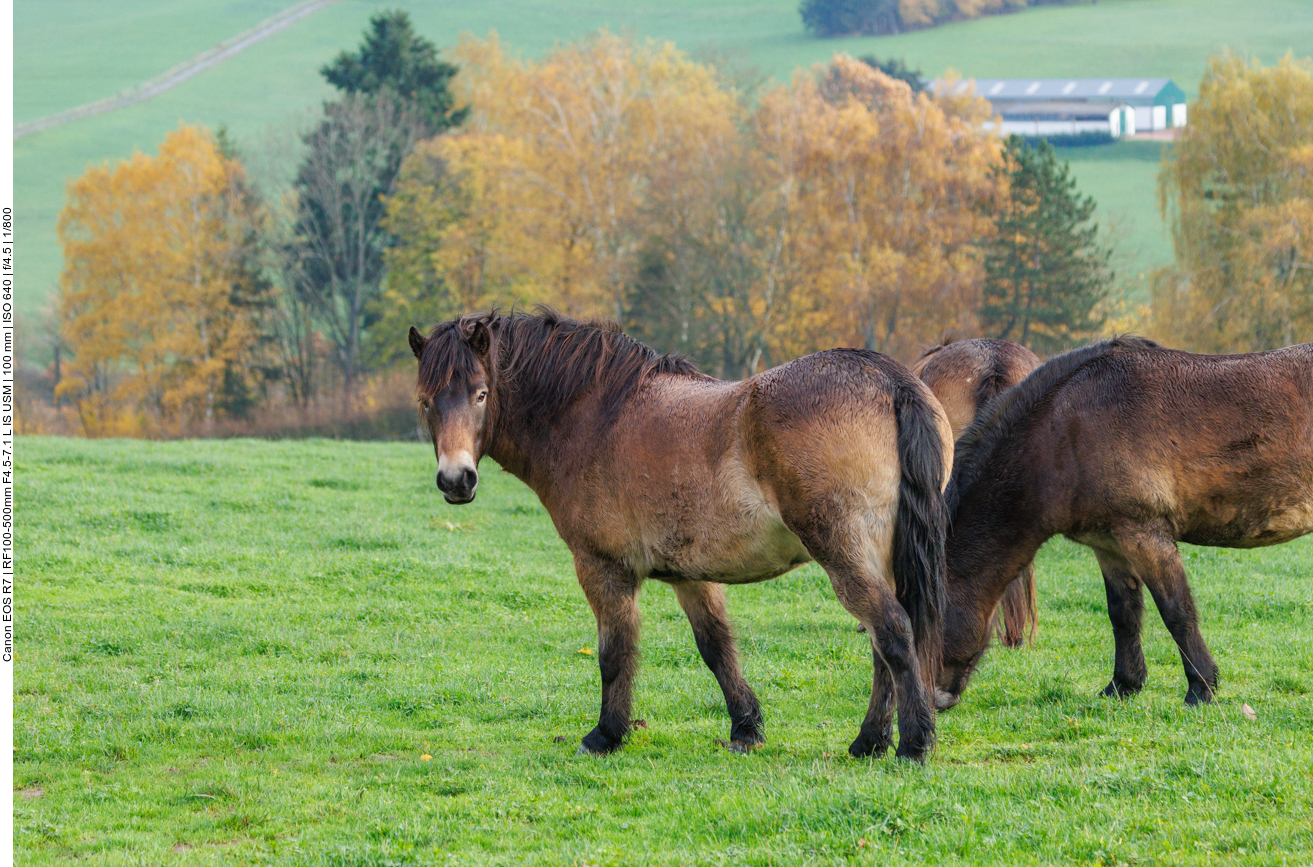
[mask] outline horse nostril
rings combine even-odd
[[[462,478],[462,485],[465,490],[471,491],[477,486],[478,480],[478,476],[477,471],[471,468],[467,468],[463,471]]]

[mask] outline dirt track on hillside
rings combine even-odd
[[[172,68],[161,75],[109,97],[15,126],[13,135],[14,139],[79,119],[118,109],[141,102],[178,85],[199,73],[224,61],[306,17],[340,0],[302,0],[248,30],[205,51]]]

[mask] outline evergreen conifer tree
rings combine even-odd
[[[453,110],[453,99],[448,86],[458,70],[456,65],[439,60],[435,44],[415,33],[407,13],[399,9],[374,15],[358,51],[353,54],[344,51],[331,63],[321,69],[321,73],[330,84],[347,94],[376,94],[389,91],[404,101],[420,115],[430,135],[461,124],[468,112],[468,107]]]
[[[382,225],[386,198],[393,191],[400,167],[416,142],[462,123],[468,109],[453,110],[449,84],[458,67],[439,60],[434,44],[416,34],[405,11],[375,14],[356,54],[344,52],[320,71],[326,79],[344,93],[338,101],[325,103],[323,119],[302,137],[307,149],[294,183],[297,199],[295,238],[290,254],[298,299],[321,327],[342,375],[343,394],[348,407],[367,365],[362,349],[374,319],[386,268],[384,253],[391,239]]]
[[[1079,195],[1068,164],[1059,162],[1052,146],[1043,141],[1032,147],[1013,134],[1005,143],[1003,162],[995,171],[1008,177],[1010,191],[996,217],[997,235],[986,247],[985,262],[986,275],[981,320],[986,331],[996,337],[1017,341],[1041,353],[1058,351],[1098,331],[1104,321],[1098,310],[1111,282],[1110,250],[1098,241],[1098,225],[1091,220],[1096,206],[1092,197]]]

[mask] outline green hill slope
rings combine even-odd
[[[316,71],[340,50],[356,45],[370,13],[397,5],[409,9],[420,31],[440,45],[451,45],[463,31],[497,30],[510,48],[529,57],[602,26],[675,42],[686,49],[706,44],[745,49],[756,64],[783,80],[798,66],[824,61],[837,51],[902,57],[931,75],[951,67],[969,75],[1169,75],[1192,94],[1208,55],[1227,45],[1270,62],[1288,51],[1313,55],[1313,4],[1291,0],[1108,0],[1092,5],[1043,8],[897,36],[816,41],[803,33],[794,0],[730,0],[713,9],[692,0],[637,6],[612,0],[579,7],[560,0],[486,0],[475,5],[461,0],[345,0],[320,11],[224,63],[147,102],[35,134],[15,142],[15,195],[19,222],[20,311],[31,316],[43,306],[55,286],[61,266],[55,228],[66,182],[89,165],[151,149],[179,122],[226,123],[241,141],[259,140],[271,126],[288,125],[330,93]],[[128,6],[80,0],[16,0],[15,120],[26,121],[108,95],[152,76],[274,14],[291,0],[140,0]],[[1078,179],[1124,232],[1123,256],[1136,270],[1171,260],[1154,206],[1157,163],[1119,145],[1070,153]]]

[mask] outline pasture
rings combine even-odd
[[[355,46],[371,12],[400,5],[410,12],[420,33],[442,46],[453,44],[464,30],[482,35],[495,28],[511,51],[533,56],[604,26],[673,42],[689,51],[705,45],[741,50],[767,73],[785,81],[796,67],[826,61],[836,52],[901,57],[932,75],[951,67],[968,76],[1169,75],[1193,97],[1207,56],[1227,46],[1271,63],[1291,49],[1298,57],[1313,54],[1313,6],[1299,0],[1111,0],[990,17],[899,36],[815,40],[803,33],[795,0],[734,0],[711,7],[689,0],[643,5],[608,2],[583,7],[558,0],[503,0],[479,3],[442,0],[358,1],[331,5],[229,60],[144,103],[27,136],[15,142],[15,200],[20,222],[21,313],[33,316],[45,306],[57,283],[62,262],[55,229],[66,183],[90,165],[128,156],[135,150],[151,152],[180,121],[229,126],[248,152],[260,150],[271,129],[295,129],[331,92],[317,70],[340,51]],[[21,123],[108,95],[153,76],[272,15],[292,0],[140,0],[129,5],[77,0],[18,0],[15,6],[15,120]],[[1110,218],[1123,228],[1121,271],[1131,276],[1171,260],[1156,206],[1156,166],[1113,145],[1070,154],[1083,190],[1100,202],[1100,219]]]
[[[547,515],[527,488],[485,460],[478,501],[462,509],[445,505],[433,484],[433,450],[421,443],[193,441],[163,443],[22,438],[18,444],[18,561],[15,690],[15,843],[19,863],[365,865],[504,863],[586,864],[1000,863],[1308,864],[1313,857],[1313,537],[1262,551],[1185,550],[1206,637],[1222,669],[1218,702],[1187,710],[1179,658],[1156,614],[1146,615],[1147,689],[1125,703],[1096,696],[1111,674],[1112,638],[1093,555],[1067,541],[1050,542],[1037,560],[1041,622],[1038,644],[1019,651],[991,650],[959,707],[939,718],[940,745],[927,767],[847,757],[870,691],[869,648],[815,566],[728,594],[748,678],[763,701],[768,745],[747,758],[718,747],[729,726],[722,699],[668,587],[648,582],[635,717],[647,720],[624,751],[604,759],[575,756],[578,740],[596,721],[598,692],[593,621]]]

